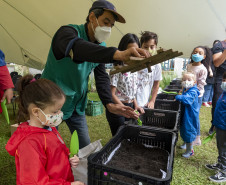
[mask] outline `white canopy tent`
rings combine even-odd
[[[213,41],[217,39],[222,40],[226,39],[226,0],[172,0],[168,1],[162,0],[110,0],[115,6],[118,12],[123,15],[127,22],[126,24],[116,23],[112,31],[111,37],[107,42],[108,46],[117,46],[123,34],[131,32],[139,35],[140,32],[147,30],[155,32],[159,35],[159,46],[167,49],[171,48],[183,52],[185,57],[189,57],[191,51],[195,46],[204,45],[212,46]],[[88,14],[88,11],[92,4],[92,0],[21,0],[17,1],[13,0],[0,0],[0,48],[5,53],[7,62],[12,62],[18,64],[24,65],[38,69],[43,69],[46,62],[47,57],[52,38],[57,29],[62,25],[71,24],[83,24]]]

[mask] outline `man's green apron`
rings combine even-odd
[[[64,115],[63,120],[68,119],[72,114],[74,110],[80,115],[84,115],[87,101],[88,81],[89,75],[94,68],[100,64],[98,63],[85,62],[78,64],[71,59],[70,57],[66,57],[60,60],[56,59],[52,51],[52,43],[51,46],[45,67],[45,68],[42,74],[42,78],[48,79],[56,83],[64,92],[66,96],[66,101],[62,108]],[[86,34],[84,25],[69,25],[76,29],[78,33],[78,37],[88,41],[88,38]],[[105,46],[104,41],[99,45]]]

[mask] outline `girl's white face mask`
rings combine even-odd
[[[182,81],[182,87],[186,88],[187,89],[188,89],[194,86],[194,81],[193,80],[191,81],[185,80],[187,81]]]
[[[95,39],[100,43],[104,42],[105,41],[110,37],[111,33],[111,27],[104,26],[100,27],[102,26],[99,26],[98,20],[96,18],[98,26],[94,29],[96,30],[93,29],[93,24],[91,23],[93,31],[94,31],[94,34]]]
[[[226,82],[222,82],[221,87],[223,91],[226,91]]]
[[[157,54],[157,50],[155,49],[151,49],[153,50],[149,49],[149,54],[150,52],[151,56],[153,56]]]
[[[47,126],[55,127],[59,125],[62,121],[63,116],[63,112],[61,110],[60,113],[53,115],[49,114],[45,114],[41,109],[39,109],[45,117],[46,120],[47,121],[43,122],[37,117],[42,124],[42,125]]]

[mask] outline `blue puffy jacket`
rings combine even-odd
[[[5,60],[5,56],[2,50],[0,50],[0,66],[5,66],[6,65]]]
[[[214,125],[218,128],[224,130],[226,130],[226,92],[224,91],[218,100],[216,106],[214,114],[213,125]]]
[[[195,139],[197,134],[197,130],[199,122],[199,108],[198,101],[199,91],[197,88],[197,84],[186,91],[183,91],[182,95],[178,95],[174,98],[182,103],[182,107],[181,114],[182,118],[180,130],[180,134],[185,143],[189,143],[193,142]]]

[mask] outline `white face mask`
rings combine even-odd
[[[102,43],[102,42],[107,40],[110,36],[111,32],[111,27],[104,26],[100,27],[102,26],[99,26],[98,20],[96,18],[98,25],[95,29],[95,31],[93,28],[93,24],[91,23],[93,31],[94,31],[94,34],[95,39],[100,43]]]
[[[222,82],[221,87],[223,91],[226,91],[226,82]]]
[[[186,89],[190,88],[194,86],[194,81],[193,80],[191,81],[185,80],[187,81],[182,81],[182,87],[186,88]]]
[[[45,117],[46,120],[47,121],[43,122],[37,117],[42,124],[42,125],[54,127],[58,126],[62,121],[63,116],[63,112],[59,111],[61,112],[55,115],[47,114],[46,114],[40,109],[39,109]]]
[[[153,50],[149,49],[149,54],[150,52],[151,56],[153,56],[157,54],[157,50],[155,49],[151,49]]]

